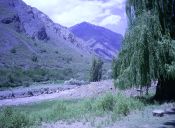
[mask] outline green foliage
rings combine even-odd
[[[109,93],[103,96],[98,99],[97,100],[96,105],[97,103],[97,109],[101,110],[105,112],[110,111],[113,113],[113,116],[117,116],[116,117],[120,115],[124,116],[128,115],[131,110],[138,109],[140,109],[145,105],[137,99],[132,98],[128,98],[121,94],[113,95],[110,93]]]
[[[161,17],[159,17],[160,11],[155,4],[156,2],[152,0],[149,0],[148,3],[144,0],[140,1],[136,0],[127,0],[126,11],[130,22],[129,27],[126,33],[121,52],[120,52],[118,60],[114,61],[113,68],[113,73],[115,80],[115,85],[120,87],[125,88],[133,86],[149,86],[152,80],[156,80],[163,76],[163,78],[172,77],[171,73],[174,74],[173,68],[173,63],[175,59],[174,56],[174,46],[172,41],[169,35],[169,32],[164,33],[162,29]]]
[[[120,94],[118,94],[117,97],[115,104],[116,107],[114,109],[115,114],[124,115],[125,116],[129,114],[130,110],[134,109],[132,108],[137,108],[138,107],[139,110],[143,104],[139,104],[141,103],[139,102],[138,101],[131,98],[132,99],[128,98],[127,98]],[[135,106],[132,106],[133,105]],[[137,107],[136,106],[137,104]]]
[[[46,122],[50,121],[67,120],[75,119],[75,120],[79,119],[83,119],[87,117],[88,119],[99,116],[99,115],[104,116],[109,115],[109,111],[113,117],[117,118],[120,116],[126,116],[131,110],[140,109],[144,107],[144,105],[140,100],[132,98],[125,97],[124,95],[119,94],[115,95],[108,93],[97,98],[78,100],[66,100],[62,101],[58,100],[44,102],[37,104],[21,106],[14,108],[17,110],[19,110],[28,114],[28,118],[31,120],[28,122],[35,123]]]
[[[162,32],[164,36],[167,32],[170,33],[171,38],[175,39],[175,30],[174,32],[175,26],[175,9],[174,11],[175,5],[175,1],[171,0],[160,0],[162,1],[156,0],[127,0],[126,5],[126,12],[129,20],[129,24],[132,25],[134,24],[135,20],[136,19],[141,15],[142,15],[144,11],[149,12],[151,14],[156,12],[157,15],[159,19],[158,19],[160,23],[161,27],[161,32]]]
[[[108,94],[104,96],[100,99],[99,104],[99,108],[103,110],[104,111],[113,111],[114,103],[114,98],[112,94]]]
[[[91,69],[90,72],[90,81],[96,82],[94,81],[100,81],[102,77],[102,71],[103,63],[101,59],[96,60],[95,58],[92,63]]]
[[[63,80],[67,80],[73,77],[73,72],[70,68],[62,69],[58,69],[34,68],[29,69],[15,68],[6,69],[4,68],[5,69],[0,69],[0,87],[11,87],[24,86],[28,86],[34,82],[52,81]]]
[[[29,119],[26,114],[19,112],[17,112],[13,109],[9,107],[6,108],[2,110],[1,109],[0,120],[0,128],[22,128],[26,127],[30,125]]]

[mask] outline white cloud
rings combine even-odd
[[[85,21],[90,22],[94,22],[96,19],[97,18],[103,17],[109,15],[109,11],[104,10],[106,9],[100,8],[102,7],[98,5],[99,3],[94,4],[93,2],[82,2],[82,3],[76,6],[75,6],[68,10],[59,14],[59,15],[56,14],[53,18],[54,21],[62,24],[69,27],[78,23]]]
[[[119,21],[120,23],[121,17],[122,16],[115,15],[111,15],[107,17],[102,20],[102,21],[98,24],[102,26],[111,25],[118,25]]]
[[[121,23],[121,18],[119,15],[115,14],[113,14],[112,9],[114,9],[116,8],[124,11],[124,4],[125,0],[23,0],[23,1],[32,6],[37,8],[49,16],[53,21],[62,25],[65,26],[69,27],[81,22],[86,21],[94,24],[103,26],[104,27],[109,24],[111,25],[115,25],[119,24],[120,21]]]

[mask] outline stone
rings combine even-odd
[[[29,97],[34,96],[33,92],[32,91],[28,91],[28,93]]]
[[[151,113],[153,113],[153,116],[162,117],[164,116],[165,111],[163,110],[155,110]]]

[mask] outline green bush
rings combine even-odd
[[[113,112],[113,113],[115,116],[120,115],[124,115],[124,116],[128,115],[128,114],[131,110],[140,109],[145,105],[141,102],[141,101],[137,99],[131,98],[124,96],[121,94],[114,95],[109,93],[105,95],[96,100],[95,103],[97,107],[97,110],[102,110],[102,112],[109,111]]]
[[[15,110],[11,109],[13,108],[8,107],[4,109],[3,109],[0,115],[0,128],[21,128],[29,126],[30,122],[29,124],[29,118],[24,114],[20,112],[15,112]]]
[[[32,58],[31,58],[33,62],[38,62],[38,57],[35,55],[33,55]]]
[[[120,114],[126,116],[127,116],[130,110],[127,102],[121,102],[115,105],[118,107],[115,107],[115,113]]]
[[[115,100],[114,102],[114,98],[112,94],[107,94],[104,96],[99,100],[98,107],[104,111],[113,111]]]
[[[131,110],[139,109],[143,108],[144,105],[140,100],[132,98],[127,97],[121,94],[117,94],[115,97],[115,99],[116,103],[115,101],[114,113],[118,115],[118,114],[120,115],[124,115],[124,116],[128,115]]]

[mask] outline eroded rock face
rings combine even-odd
[[[27,5],[21,0],[0,0],[0,3],[1,7],[5,8],[5,11],[0,14],[0,23],[7,24],[14,24],[14,27],[17,32],[21,32],[25,34],[26,36],[35,40],[41,40],[45,41],[50,40],[61,40],[59,39],[65,40],[71,44],[69,45],[73,45],[73,47],[77,47],[86,51],[89,53],[93,52],[92,51],[90,48],[85,45],[84,46],[84,41],[78,38],[67,28],[59,24],[55,23],[46,15],[37,9],[33,7],[31,7]]]
[[[18,15],[14,15],[11,17],[7,17],[2,19],[1,22],[1,23],[6,24],[13,24],[16,31],[19,32],[25,32],[20,20]]]
[[[9,24],[13,22],[13,18],[5,18],[0,21],[5,24]]]
[[[45,27],[43,27],[38,31],[37,36],[37,38],[40,40],[49,40],[49,38],[46,32]]]
[[[48,40],[49,38],[49,37],[46,30],[46,24],[48,23],[44,21],[47,21],[43,19],[48,18],[47,16],[43,17],[42,16],[41,17],[42,13],[36,9],[31,7],[27,5],[21,0],[9,0],[7,1],[0,1],[0,4],[2,4],[4,8],[9,8],[6,10],[10,11],[10,13],[6,15],[3,15],[0,19],[1,23],[6,24],[13,24],[16,31],[19,32],[24,32],[27,36],[32,38],[33,39],[44,40]],[[9,14],[12,12],[13,12],[13,14]]]

